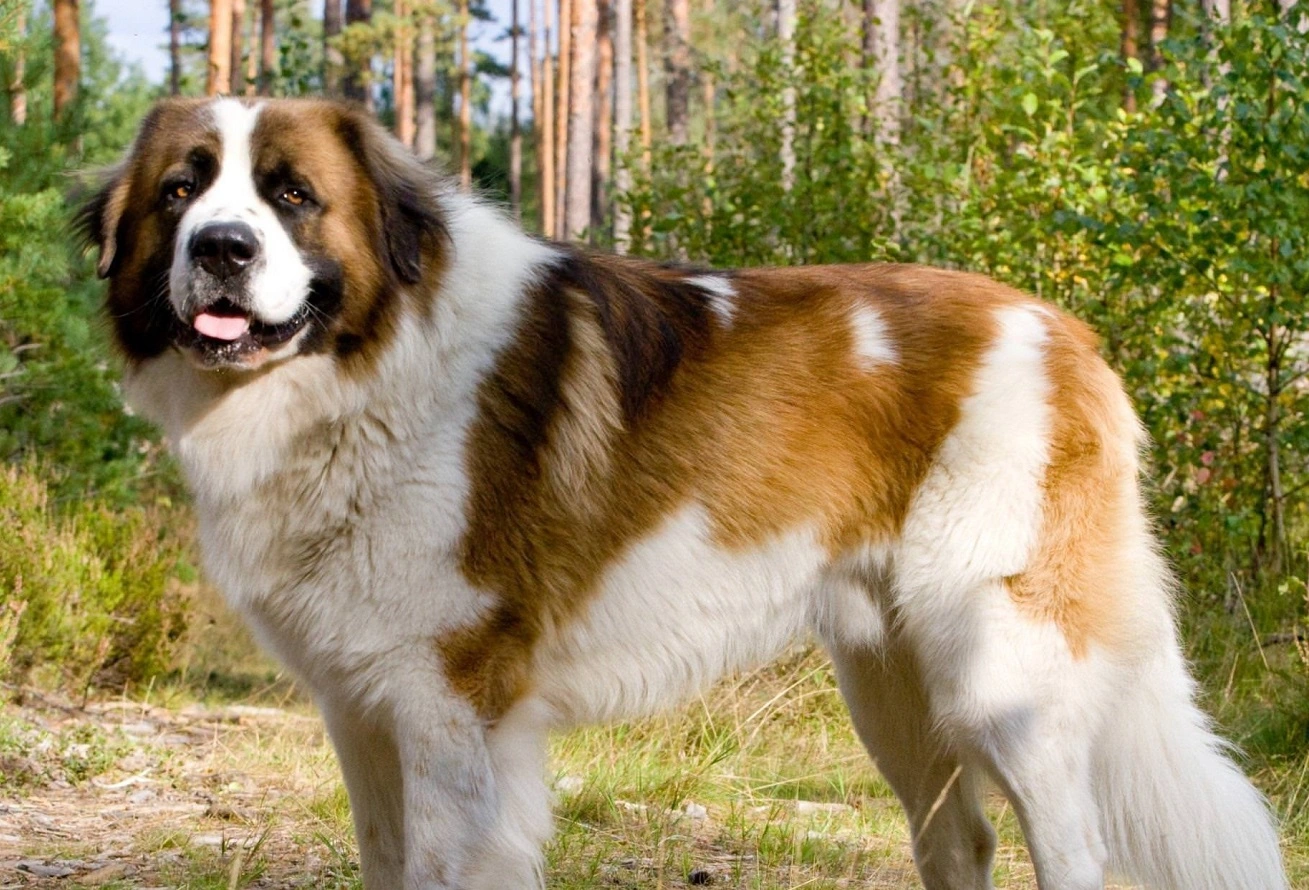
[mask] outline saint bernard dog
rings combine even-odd
[[[715,271],[599,254],[533,237],[421,164],[359,109],[326,101],[167,100],[150,112],[125,160],[108,172],[81,216],[98,253],[130,403],[162,425],[193,491],[206,570],[262,641],[312,689],[344,771],[368,890],[496,890],[541,887],[551,819],[544,753],[551,730],[648,714],[772,656],[809,630],[826,646],[860,737],[906,809],[922,883],[933,890],[989,889],[995,838],[981,806],[984,782],[994,780],[1018,812],[1042,890],[1101,890],[1109,872],[1164,890],[1275,890],[1287,887],[1273,818],[1197,707],[1175,627],[1170,576],[1149,525],[1138,476],[1142,428],[1087,328],[1058,310],[980,276],[897,264]]]

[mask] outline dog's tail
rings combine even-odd
[[[1098,742],[1095,754],[1095,787],[1112,871],[1160,890],[1283,890],[1288,886],[1281,859],[1277,830],[1266,802],[1233,761],[1227,745],[1211,732],[1208,718],[1194,705],[1194,687],[1175,644],[1142,670],[1139,683],[1113,715]]]

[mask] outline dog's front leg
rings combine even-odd
[[[461,890],[473,848],[483,841],[495,818],[495,789],[482,723],[467,702],[435,690],[440,685],[415,683],[398,699],[366,710],[325,705],[323,709],[341,764],[350,799],[366,890]]]

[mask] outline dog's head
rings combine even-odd
[[[222,100],[165,100],[149,113],[132,148],[83,207],[80,219],[89,239],[99,248],[98,273],[109,280],[107,304],[120,346],[130,361],[142,362],[176,347],[203,368],[249,370],[301,354],[330,351],[348,361],[388,338],[407,293],[431,289],[441,264],[445,241],[436,177],[360,110],[344,104],[311,100],[244,101]]]

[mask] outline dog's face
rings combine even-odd
[[[144,361],[175,347],[205,369],[249,370],[300,354],[331,351],[348,361],[388,337],[406,292],[436,276],[444,245],[434,177],[360,111],[346,105],[317,101],[271,101],[254,104],[229,100],[173,100],[160,103],[145,120],[132,150],[82,211],[83,226],[100,249],[99,274],[109,279],[108,309],[120,344],[130,361]]]

